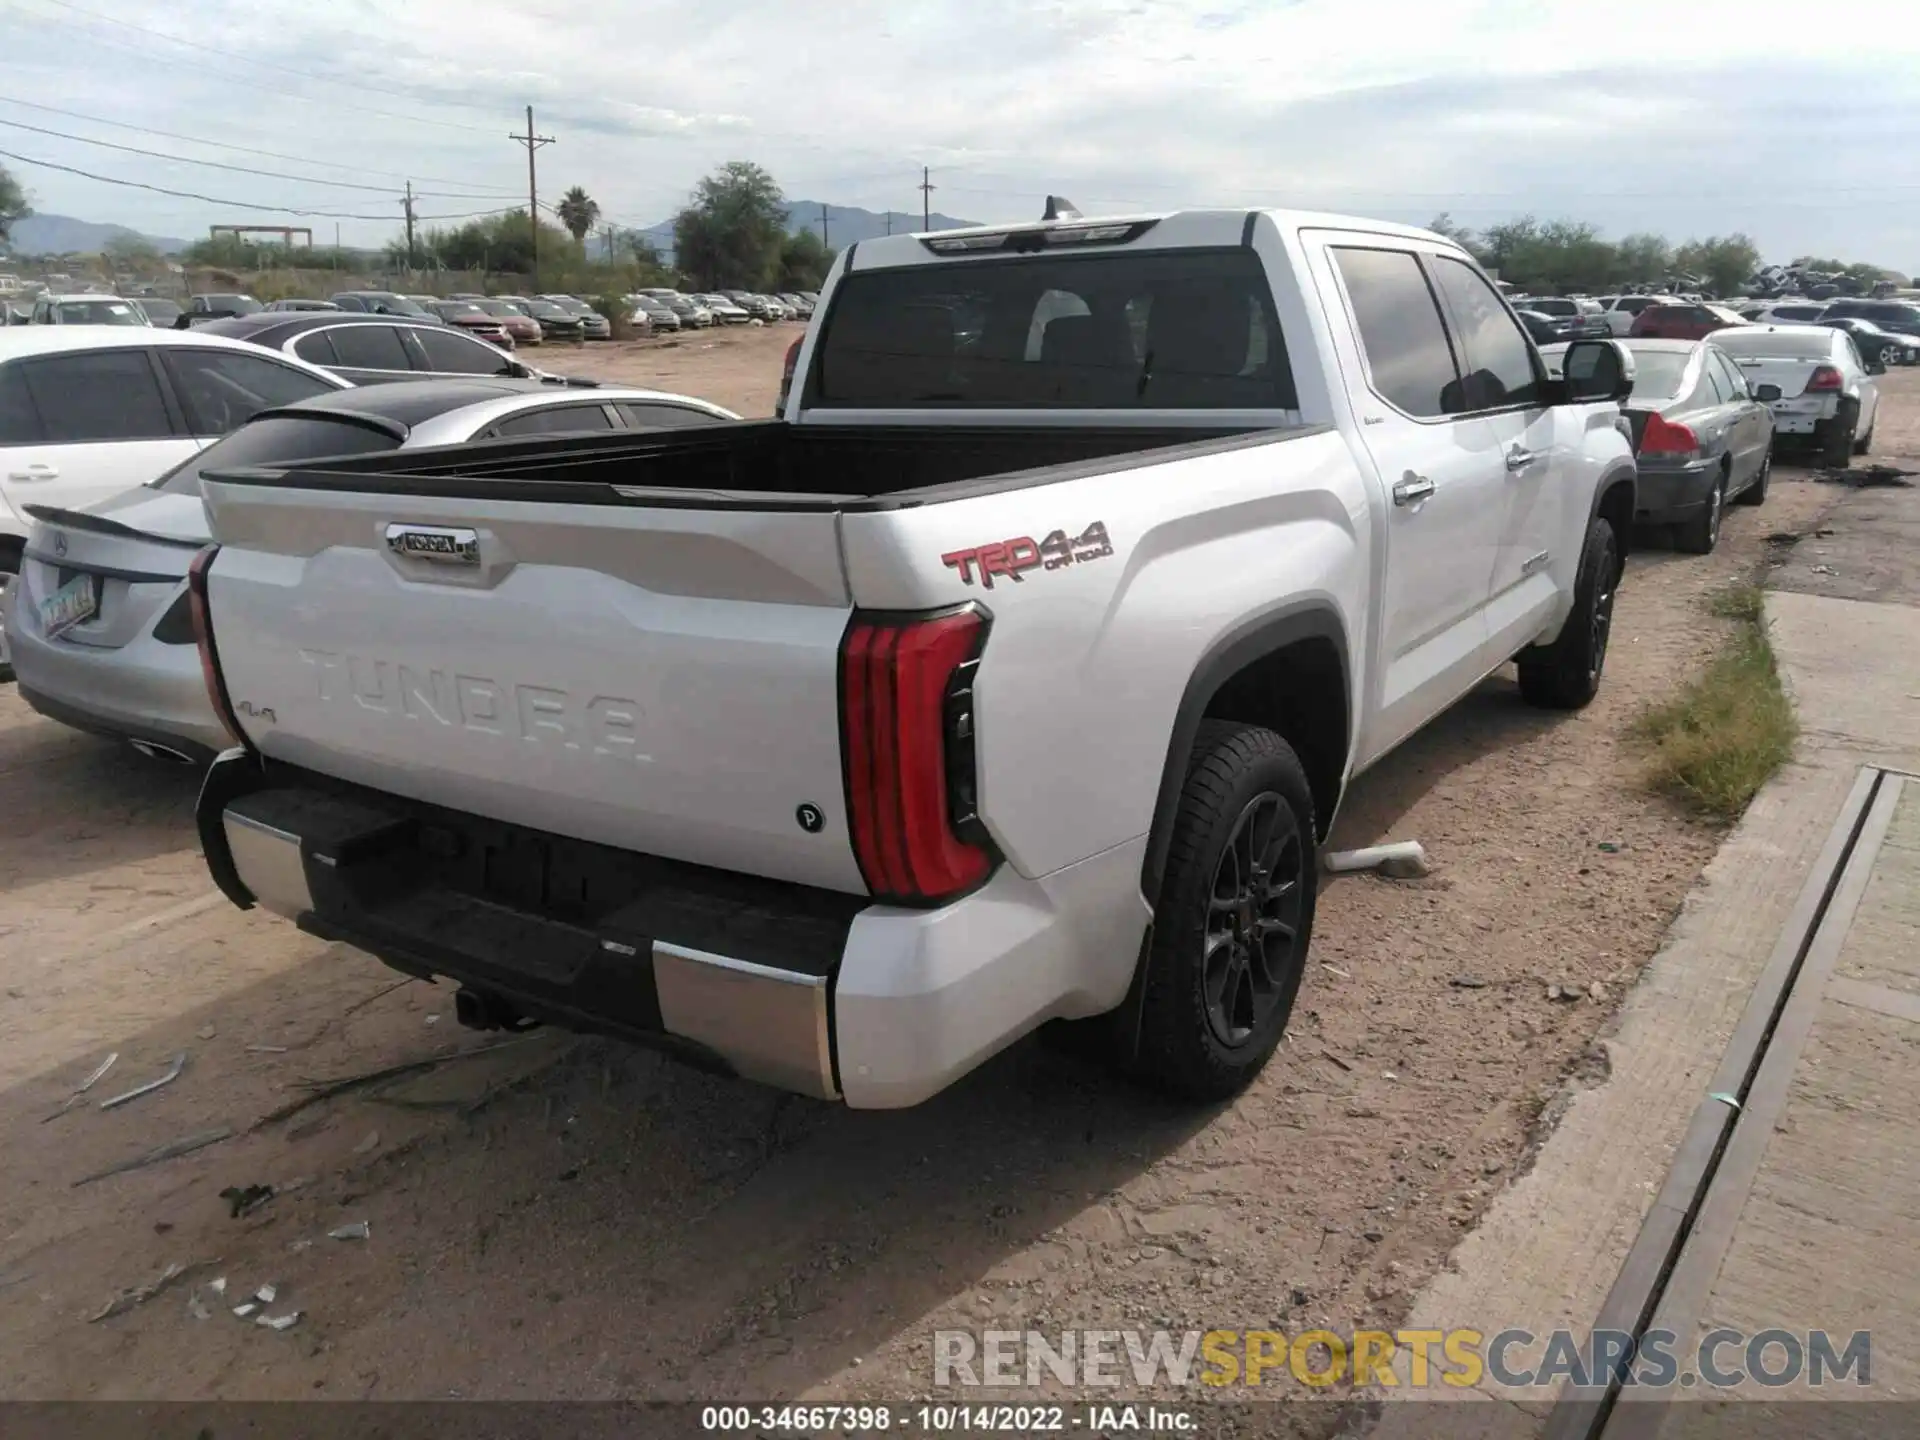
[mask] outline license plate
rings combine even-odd
[[[98,600],[93,575],[83,574],[77,576],[40,602],[40,618],[43,632],[49,640],[97,614]]]

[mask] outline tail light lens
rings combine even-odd
[[[842,645],[841,670],[845,778],[852,839],[863,877],[876,900],[922,906],[949,899],[981,882],[991,870],[996,858],[976,814],[972,680],[988,630],[987,618],[976,606],[935,615],[898,617],[855,613]]]
[[[1843,386],[1843,378],[1841,373],[1835,366],[1821,365],[1814,370],[1807,383],[1806,393],[1840,390]]]
[[[1698,437],[1691,428],[1667,420],[1657,412],[1650,415],[1642,435],[1639,451],[1643,454],[1691,454],[1699,449]]]
[[[785,355],[776,414],[784,413],[797,365],[798,356],[805,338],[803,335],[791,343]]]
[[[213,711],[235,742],[244,745],[247,741],[232,707],[219,667],[211,624],[208,600],[208,573],[219,547],[214,544],[199,551],[189,568],[189,591],[193,629],[198,649],[203,679]]]

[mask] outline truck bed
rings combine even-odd
[[[529,500],[575,504],[620,504],[643,498],[652,504],[787,510],[900,508],[1118,469],[1114,458],[1138,451],[1164,461],[1175,446],[1188,454],[1249,443],[1269,432],[1230,427],[900,425],[872,426],[797,425],[771,420],[641,434],[630,432],[507,440],[341,458],[281,469],[227,470],[208,476],[223,483],[276,485],[367,494]]]

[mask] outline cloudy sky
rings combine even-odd
[[[1590,220],[1611,234],[1654,229],[1674,239],[1745,229],[1773,260],[1808,251],[1920,269],[1920,19],[1906,0],[1858,0],[1814,12],[1723,0],[1191,0],[596,0],[199,0],[0,0],[0,156],[43,210],[191,238],[215,222],[312,224],[317,241],[378,242],[395,233],[401,183],[413,179],[422,216],[457,216],[525,202],[525,152],[506,137],[535,106],[542,199],[583,184],[613,221],[644,226],[669,216],[701,173],[732,157],[767,165],[791,196],[917,212],[921,165],[932,168],[934,210],[978,220],[1036,217],[1049,189],[1099,211],[1253,204],[1298,204],[1423,223],[1441,210],[1477,227],[1522,213]],[[149,192],[109,179],[198,193],[207,201]],[[182,159],[128,153],[87,141],[107,141]]]

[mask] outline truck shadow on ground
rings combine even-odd
[[[75,731],[49,720],[33,717],[0,730],[0,790],[8,841],[0,841],[0,893],[56,878],[68,878],[181,850],[194,846],[193,811],[202,772],[198,768],[145,758],[124,743]]]

